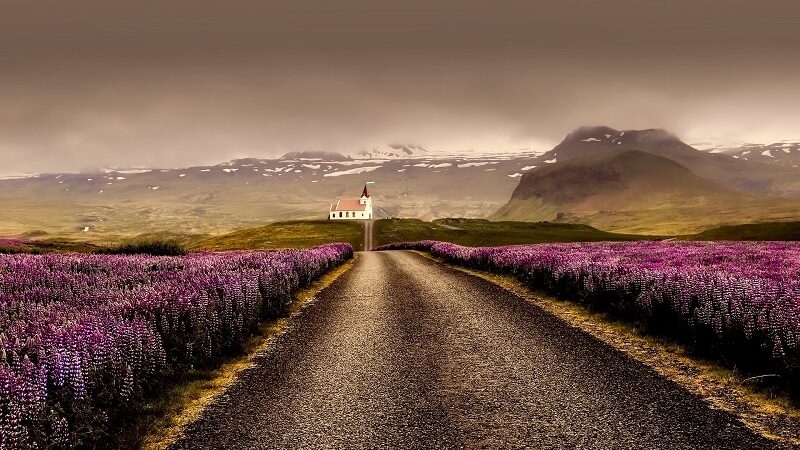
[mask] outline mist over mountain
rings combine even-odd
[[[800,197],[800,178],[795,167],[778,167],[758,161],[752,161],[742,158],[735,158],[726,154],[699,151],[667,131],[658,129],[632,130],[618,130],[604,126],[593,127],[582,127],[567,135],[560,143],[539,158],[545,161],[564,161],[572,158],[591,155],[611,150],[630,149],[638,150],[672,160],[688,168],[698,176],[715,181],[734,190],[757,195],[793,197]]]
[[[711,225],[764,220],[782,220],[800,217],[800,171],[792,167],[780,167],[730,156],[699,151],[665,130],[654,129],[621,131],[605,126],[580,128],[566,136],[562,142],[538,158],[543,164],[523,175],[509,202],[491,217],[498,219],[558,221],[587,223],[601,228],[652,233],[692,232]]]
[[[727,155],[737,159],[781,166],[787,166],[795,168],[800,167],[800,142],[794,141],[784,141],[780,142],[767,144],[744,144],[731,147],[712,147],[705,150],[711,153],[717,153]]]
[[[367,150],[363,150],[355,153],[355,157],[364,158],[388,158],[392,159],[417,157],[421,157],[429,154],[429,151],[423,147],[412,144],[391,144],[381,147],[373,147]]]
[[[294,160],[298,159],[311,160],[338,161],[344,161],[352,159],[337,152],[321,151],[298,151],[296,152],[289,152],[280,157],[281,160]]]

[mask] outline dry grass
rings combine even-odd
[[[315,299],[317,293],[329,285],[353,266],[353,259],[331,271],[315,282],[309,287],[297,293],[287,316],[266,322],[259,326],[258,330],[245,344],[242,351],[239,355],[226,359],[218,368],[208,371],[199,371],[160,393],[157,397],[148,402],[133,428],[133,434],[140,438],[128,442],[132,447],[153,450],[166,448],[180,437],[185,428],[199,417],[205,407],[211,403],[234,382],[242,371],[252,367],[254,357],[266,350],[278,336],[285,331],[290,320]]]
[[[699,396],[713,408],[726,411],[736,416],[745,426],[764,437],[788,446],[800,446],[800,409],[791,401],[786,393],[778,390],[760,389],[744,382],[747,376],[713,361],[692,356],[686,348],[672,340],[644,334],[634,324],[620,320],[607,313],[596,312],[582,305],[532,291],[511,276],[502,276],[449,264],[424,252],[415,252],[423,256],[496,284],[525,299],[572,326],[589,334],[650,367],[658,373],[678,383],[691,392]]]

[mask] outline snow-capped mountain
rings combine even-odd
[[[711,153],[718,153],[728,155],[737,159],[787,166],[796,167],[800,166],[800,142],[794,141],[783,141],[770,144],[744,144],[733,147],[712,147],[705,150]]]
[[[353,153],[347,155],[353,159],[405,159],[423,157],[429,156],[429,151],[421,146],[410,144],[389,144],[385,145],[372,147]]]
[[[621,229],[643,233],[687,232],[721,223],[736,223],[745,220],[784,220],[796,218],[800,209],[800,171],[790,166],[781,166],[763,161],[695,149],[664,129],[618,130],[604,126],[582,127],[567,135],[563,141],[534,161],[538,167],[524,173],[510,200],[492,218],[505,220],[550,221],[554,220],[589,224],[604,229]],[[781,144],[771,149],[759,149],[759,155],[772,159],[770,154],[793,155],[795,146]]]
[[[497,209],[508,199],[522,174],[537,166],[530,154],[472,154],[465,156],[417,155],[425,150],[408,146],[393,150],[399,155],[413,153],[407,157],[393,157],[388,147],[379,149],[382,153],[357,158],[330,152],[296,152],[272,159],[250,158],[237,159],[218,164],[165,169],[113,169],[84,173],[43,174],[0,181],[0,235],[15,235],[35,231],[60,236],[114,236],[169,229],[200,233],[223,231],[279,220],[326,218],[330,202],[342,197],[357,196],[366,182],[373,181],[376,205],[393,216],[431,219],[441,217],[485,217]]]
[[[582,127],[544,154],[528,148],[496,153],[466,152],[451,154],[414,145],[388,145],[346,155],[328,152],[291,152],[280,158],[242,158],[218,164],[177,168],[116,168],[84,173],[58,173],[0,179],[0,234],[49,233],[54,236],[119,236],[174,228],[196,233],[219,232],[272,221],[324,217],[332,199],[357,195],[365,182],[374,182],[375,203],[393,216],[428,219],[444,217],[489,217],[507,202],[517,186],[534,185],[534,192],[547,192],[546,203],[554,213],[583,211],[587,205],[620,212],[654,202],[675,207],[658,209],[676,215],[690,187],[694,199],[716,199],[712,203],[728,212],[739,211],[728,198],[758,198],[748,216],[725,218],[716,210],[703,210],[703,215],[684,213],[683,223],[699,225],[698,216],[707,221],[727,220],[731,223],[750,218],[795,218],[795,202],[787,212],[785,200],[773,200],[767,214],[762,209],[764,197],[800,198],[800,169],[696,150],[665,130],[617,130],[607,127]],[[595,223],[586,216],[586,221],[611,229],[628,229],[634,221],[628,214],[602,213]],[[552,219],[530,213],[545,210],[525,200],[501,218]],[[794,154],[798,147],[781,145],[769,151],[774,156]],[[633,217],[648,226],[657,220]],[[597,187],[589,195],[579,189]],[[679,216],[662,219],[679,222]],[[561,187],[569,179],[570,189]],[[718,184],[726,191],[719,195]],[[608,186],[620,184],[616,191]]]

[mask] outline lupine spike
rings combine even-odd
[[[413,249],[427,251],[452,263],[514,276],[534,288],[630,316],[652,326],[673,330],[677,337],[712,350],[726,352],[733,357],[769,360],[777,369],[797,375],[800,371],[800,351],[797,340],[800,335],[800,242],[673,242],[585,243],[549,244],[472,248],[443,242],[421,241],[391,244],[377,249]]]
[[[169,374],[201,364],[243,342],[259,321],[281,311],[271,308],[274,303],[285,303],[290,294],[352,256],[350,244],[332,244],[305,250],[290,250],[193,254],[183,257],[170,257],[64,254],[31,255],[15,254],[0,256],[0,448],[43,448],[55,443],[63,447],[79,446],[81,420],[89,420],[82,411],[93,410],[97,420],[111,416]]]

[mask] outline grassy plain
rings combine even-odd
[[[191,240],[185,244],[188,249],[196,251],[203,250],[215,251],[241,249],[303,248],[311,247],[332,242],[349,242],[355,250],[360,250],[363,245],[362,234],[362,224],[354,221],[306,220],[308,221],[294,221],[278,222],[263,226],[243,229],[228,233]]]
[[[735,240],[758,241],[777,241],[800,240],[800,221],[792,221],[788,222],[769,222],[739,225],[722,226],[706,230],[697,234],[685,237],[688,239],[695,240]]]
[[[450,218],[427,221],[416,219],[382,219],[375,222],[374,234],[375,246],[401,241],[440,240],[470,246],[492,246],[557,242],[622,241],[649,239],[672,238],[683,240],[800,240],[800,222],[771,222],[715,227],[699,233],[676,236],[660,236],[614,233],[603,231],[588,225],[540,222],[494,221],[479,219],[462,219]],[[305,220],[301,221],[285,221],[218,234],[201,234],[170,232],[149,232],[131,238],[99,243],[53,239],[30,240],[25,245],[0,247],[0,253],[97,252],[110,252],[117,247],[136,246],[145,243],[164,243],[177,244],[189,251],[217,251],[245,249],[305,248],[332,242],[349,242],[357,251],[363,248],[362,223],[354,221]]]
[[[382,219],[375,223],[375,246],[395,242],[425,240],[441,240],[469,246],[489,246],[557,242],[622,241],[645,239],[652,239],[652,236],[611,233],[602,231],[587,225],[538,222],[491,221],[484,219],[439,219],[429,222],[413,219]]]

